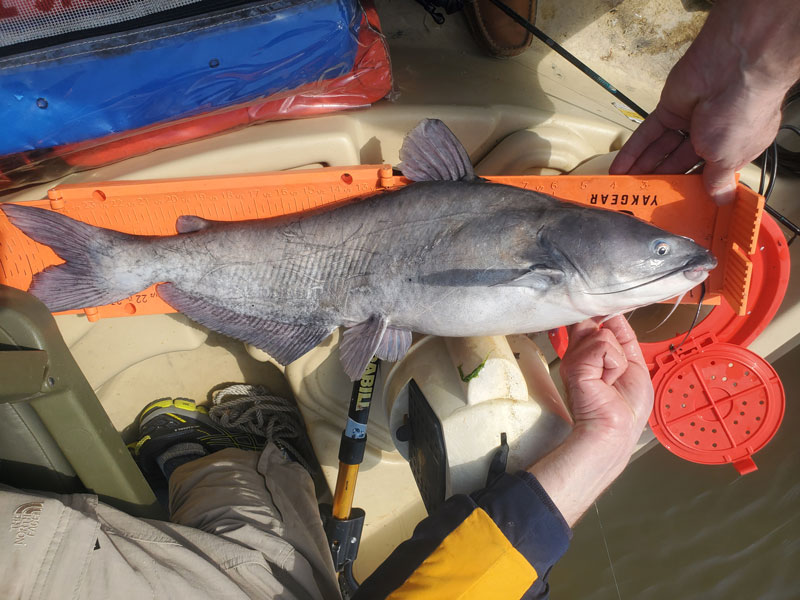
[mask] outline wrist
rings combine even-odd
[[[575,424],[569,436],[574,439],[579,439],[605,453],[611,453],[616,450],[624,454],[628,450],[632,451],[642,432],[652,411],[652,391],[646,404],[639,410],[635,411],[629,406],[613,411],[607,410],[603,415],[574,413]]]
[[[578,447],[585,447],[591,455],[592,462],[596,464],[595,469],[613,473],[614,477],[621,472],[628,463],[642,431],[634,432],[630,430],[623,431],[593,424],[577,423],[565,442]],[[599,465],[603,465],[602,469]]]
[[[619,475],[623,471],[629,460],[636,441],[631,442],[630,437],[598,428],[578,424],[560,446],[528,469],[537,479],[571,527],[597,498]]]

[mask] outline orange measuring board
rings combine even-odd
[[[231,221],[271,218],[353,200],[370,193],[410,184],[405,178],[394,176],[389,165],[367,165],[344,168],[328,168],[259,174],[136,181],[91,182],[56,186],[48,192],[48,198],[29,204],[53,210],[92,225],[139,235],[176,235],[175,222],[179,215],[196,215],[210,220]],[[720,264],[709,276],[705,303],[717,305],[723,296],[739,315],[744,313],[753,265],[752,261],[763,208],[764,198],[739,184],[735,203],[718,208],[705,193],[699,175],[651,176],[500,176],[487,179],[553,195],[561,199],[612,210],[627,212],[675,234],[685,235],[713,251]],[[26,291],[34,274],[49,266],[64,262],[49,248],[33,241],[18,230],[0,212],[0,282]],[[90,320],[108,317],[175,312],[152,287],[110,305],[68,312],[85,312]],[[695,289],[684,298],[684,302],[697,303]]]

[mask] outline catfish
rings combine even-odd
[[[564,201],[538,192],[490,182],[476,176],[464,147],[440,120],[425,119],[406,136],[400,154],[402,172],[413,184],[372,194],[343,205],[278,218],[232,222],[209,221],[193,215],[179,216],[173,236],[138,236],[95,227],[49,210],[8,203],[0,206],[13,224],[34,240],[49,246],[66,262],[35,274],[30,289],[53,312],[97,306],[119,301],[158,282],[157,292],[167,304],[208,328],[260,348],[285,365],[314,348],[338,327],[345,327],[339,349],[344,370],[351,379],[358,380],[373,355],[396,362],[409,350],[413,331],[440,336],[480,336],[538,332],[600,316],[614,315],[684,294],[705,279],[718,262],[709,251],[688,238],[675,235],[626,214]]]

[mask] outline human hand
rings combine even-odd
[[[623,316],[616,316],[605,322],[602,327],[592,318],[571,326],[569,330],[569,345],[560,367],[561,376],[567,389],[569,401],[575,422],[575,429],[592,436],[598,443],[608,441],[624,452],[633,449],[652,410],[654,393],[648,369],[634,332]]]
[[[794,0],[774,0],[767,11],[758,0],[723,1],[716,3],[698,37],[669,74],[656,109],[648,116],[622,148],[609,169],[610,174],[684,173],[702,158],[706,161],[703,173],[704,187],[719,205],[733,200],[736,186],[735,172],[757,157],[775,138],[780,122],[781,103],[786,92],[800,76],[800,4]]]
[[[605,322],[602,327],[593,318],[574,325],[569,329],[569,345],[560,367],[562,378],[566,386],[576,426],[563,443],[528,469],[538,480],[571,527],[625,467],[653,408],[653,389],[648,370],[635,334],[624,317],[618,316]]]

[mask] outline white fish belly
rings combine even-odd
[[[563,294],[538,294],[529,289],[497,287],[479,290],[471,290],[463,288],[450,288],[438,298],[432,298],[430,294],[410,294],[407,305],[390,316],[390,322],[394,325],[429,334],[453,337],[525,333],[542,331],[577,322],[591,316],[575,309]]]

